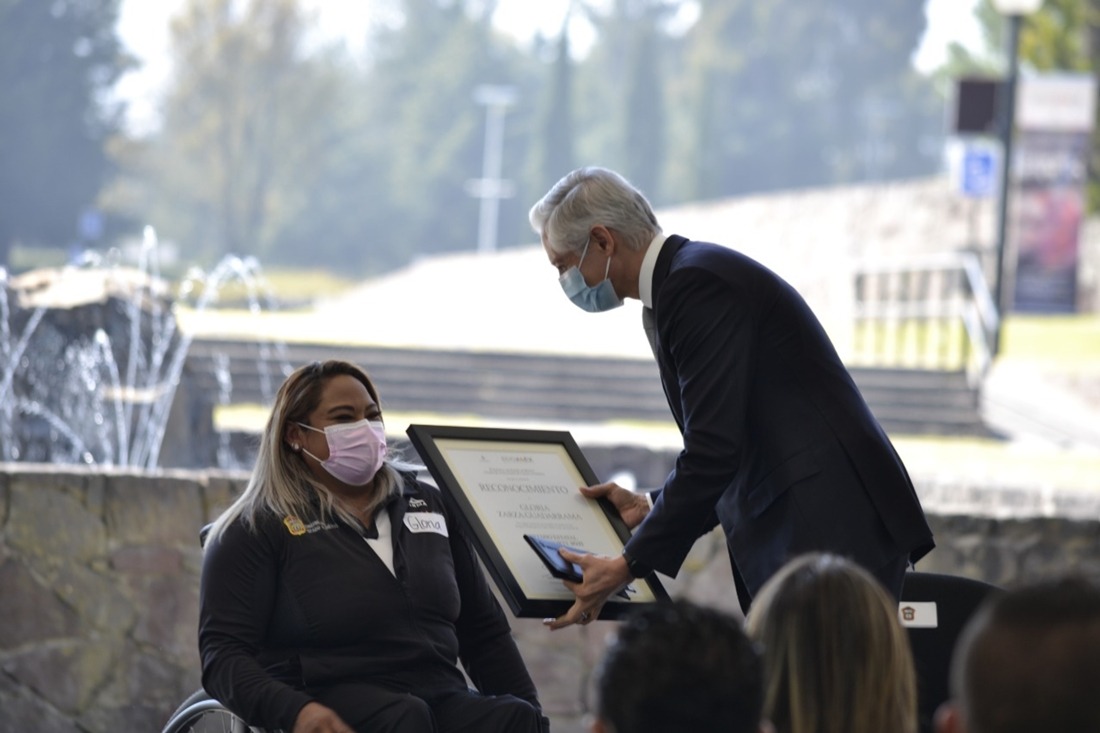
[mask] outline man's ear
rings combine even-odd
[[[770,721],[766,719],[762,719],[758,728],[758,733],[775,733],[775,729],[773,725]]]
[[[933,726],[935,733],[966,733],[966,728],[960,711],[957,705],[951,701],[947,701],[940,705],[937,709],[933,719],[935,724]]]
[[[612,231],[603,225],[596,225],[590,231],[590,236],[592,244],[604,255],[609,255],[615,252],[618,243]]]

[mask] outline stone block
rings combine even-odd
[[[9,514],[10,490],[9,488],[10,476],[8,473],[0,471],[0,533],[3,533]]]
[[[113,542],[119,545],[157,545],[180,546],[194,545],[203,519],[199,480],[197,476],[160,476],[153,474],[128,474],[114,477],[108,484],[106,490],[106,514],[107,526]]]
[[[159,731],[182,698],[181,690],[186,688],[181,668],[167,660],[136,649],[132,644],[121,649],[110,676],[96,692],[94,702],[77,717],[84,731],[91,733],[108,733],[112,731]]]
[[[61,601],[55,593],[31,574],[25,566],[16,560],[10,559],[0,565],[0,613],[0,650],[10,650],[41,642],[69,638],[79,629],[78,615],[74,609]]]
[[[204,489],[204,518],[206,522],[212,521],[224,511],[246,488],[248,481],[248,473],[240,472],[212,472],[207,473]]]
[[[198,617],[198,584],[196,580],[175,575],[167,576],[132,576],[127,579],[137,612],[132,634],[134,640],[140,644],[150,646],[165,656],[183,660],[187,663],[198,664],[197,639]]]
[[[106,473],[98,472],[92,472],[90,469],[84,480],[85,486],[84,501],[89,513],[93,516],[101,518],[105,516],[105,503],[106,487],[109,477]]]
[[[97,707],[90,709],[79,718],[80,732],[109,733],[113,731],[161,731],[169,716],[164,710],[145,700],[136,700],[125,705],[116,707]]]
[[[9,518],[5,533],[10,546],[25,554],[54,566],[69,562],[83,563],[103,554],[107,546],[106,529],[98,516],[90,515],[84,502],[83,485],[69,474],[61,474],[55,477],[47,474],[15,474],[10,485]]]
[[[13,732],[32,731],[36,733],[86,733],[75,722],[61,715],[48,704],[6,675],[0,675],[0,730]]]
[[[87,708],[95,693],[108,677],[115,663],[115,656],[108,644],[74,641],[58,644],[38,645],[8,659],[4,664],[4,672],[31,690],[39,697],[65,713],[74,716]]]
[[[121,642],[133,625],[136,612],[134,602],[127,597],[117,575],[73,564],[67,564],[60,568],[52,585],[58,596],[78,612],[81,636],[87,636],[93,633],[106,636]]]
[[[183,567],[182,553],[178,549],[166,547],[148,546],[136,546],[117,549],[110,557],[110,565],[112,570],[124,574],[178,575]]]
[[[189,681],[195,678],[186,671],[191,668],[182,668],[167,657],[134,651],[129,657],[120,677],[126,691],[123,701],[131,703],[139,700],[148,705],[152,717],[156,718],[158,725],[153,729],[158,730],[177,707],[185,695],[197,688],[198,684],[185,684],[182,679]],[[135,715],[144,715],[143,711],[135,711]],[[198,669],[197,663],[193,668],[196,673]]]

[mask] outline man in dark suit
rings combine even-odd
[[[744,610],[769,576],[792,556],[817,549],[850,557],[876,575],[897,598],[908,566],[933,548],[932,535],[904,465],[865,402],[815,315],[792,287],[764,266],[727,247],[664,235],[646,198],[617,173],[601,168],[581,168],[561,179],[531,210],[529,217],[569,299],[587,311],[610,310],[629,297],[643,301],[643,322],[652,345],[669,405],[683,436],[684,447],[650,511],[647,500],[612,483],[581,489],[589,497],[607,496],[635,532],[619,558],[562,554],[584,568],[584,584],[569,584],[578,599],[564,617],[546,620],[551,629],[595,619],[608,597],[632,579],[655,571],[674,576],[697,538],[720,522],[725,532],[739,599]]]

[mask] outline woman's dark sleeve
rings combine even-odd
[[[200,589],[199,640],[203,685],[207,692],[251,725],[290,730],[301,708],[312,700],[309,696],[276,679],[265,670],[259,659],[276,596],[279,556],[271,538],[258,529],[251,531],[235,521],[220,536],[209,543],[204,555]]]
[[[525,700],[541,710],[535,687],[513,637],[508,620],[492,592],[470,544],[455,521],[448,521],[456,577],[461,597],[461,611],[456,624],[461,662],[471,680],[482,694],[510,694]]]

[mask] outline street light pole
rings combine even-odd
[[[993,299],[997,309],[997,325],[992,338],[991,355],[995,357],[1000,353],[1004,320],[1009,307],[1009,290],[1005,286],[1007,237],[1015,115],[1016,91],[1018,83],[1019,39],[1024,15],[1034,12],[1042,5],[1042,0],[993,0],[994,7],[1008,18],[1008,36],[1006,45],[1007,69],[999,101],[998,119],[1002,153],[996,239],[996,267]]]
[[[498,213],[500,201],[512,195],[512,183],[501,178],[504,119],[507,109],[515,102],[516,94],[514,88],[507,86],[481,85],[475,91],[475,100],[486,107],[486,122],[482,177],[467,181],[466,188],[471,195],[480,199],[478,238],[477,251],[482,254],[495,252],[497,244]]]

